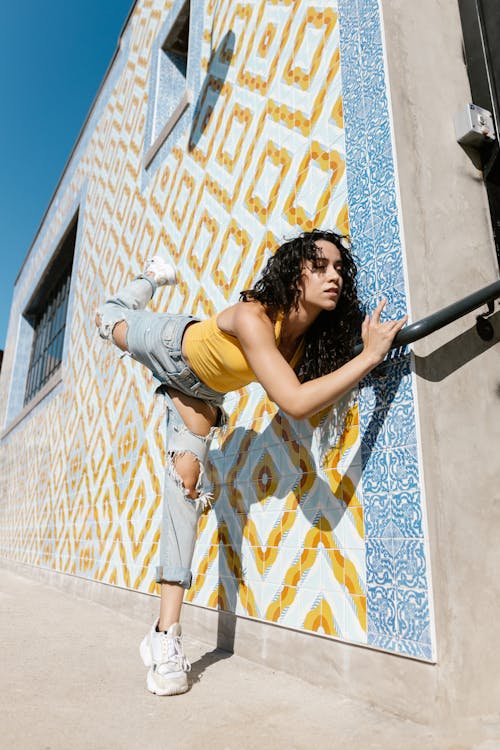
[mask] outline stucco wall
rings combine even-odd
[[[418,394],[431,547],[438,650],[438,708],[440,718],[495,714],[499,708],[499,656],[491,641],[499,595],[497,534],[500,520],[499,486],[500,462],[500,380],[499,313],[494,316],[496,335],[490,345],[481,342],[474,330],[475,313],[415,345]],[[415,320],[499,278],[485,193],[480,175],[454,140],[453,115],[471,100],[463,56],[458,5],[428,2],[405,4],[384,0],[383,6],[408,265],[411,308]]]

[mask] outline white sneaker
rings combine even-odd
[[[147,261],[143,271],[143,275],[149,274],[153,279],[157,286],[170,285],[175,285],[177,282],[176,271],[174,267],[166,262],[159,256],[154,256]]]
[[[172,624],[166,633],[156,631],[157,621],[140,644],[140,655],[146,667],[150,667],[147,677],[147,687],[150,692],[159,695],[174,695],[186,692],[189,688],[187,674],[190,670],[191,666],[183,651],[182,636],[182,630],[179,623]]]

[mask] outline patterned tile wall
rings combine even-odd
[[[384,293],[392,316],[405,309],[405,285],[379,9],[376,0],[324,0],[192,1],[192,30],[201,40],[187,69],[196,102],[146,171],[144,164],[150,108],[154,105],[155,53],[170,22],[171,3],[145,0],[137,4],[118,56],[17,285],[0,387],[3,420],[6,427],[20,407],[14,393],[27,363],[17,336],[20,318],[42,269],[78,205],[81,211],[62,382],[49,397],[3,438],[0,451],[2,556],[142,591],[155,592],[154,573],[159,537],[164,449],[164,405],[155,397],[152,376],[97,338],[91,318],[99,300],[125,283],[151,254],[168,252],[179,266],[181,283],[156,295],[153,309],[208,315],[237,299],[238,291],[251,285],[273,247],[298,230],[321,226],[350,230],[360,263],[361,294],[368,308]],[[209,469],[216,500],[213,510],[201,518],[189,602],[425,659],[433,659],[429,580],[410,355],[402,353],[368,379],[350,401],[314,419],[296,423],[278,411],[256,384],[226,397],[231,429],[214,443]]]

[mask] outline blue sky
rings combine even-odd
[[[0,275],[0,349],[4,349],[15,279],[30,247],[70,153],[116,48],[121,30],[134,0],[24,0],[2,3],[0,31],[1,110],[0,127],[0,256],[2,271]]]

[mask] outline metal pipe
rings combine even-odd
[[[422,319],[403,328],[395,337],[391,349],[399,348],[417,341],[462,317],[472,311],[500,297],[500,279],[491,284],[444,308]],[[354,349],[355,356],[363,350],[363,344],[357,344]]]

